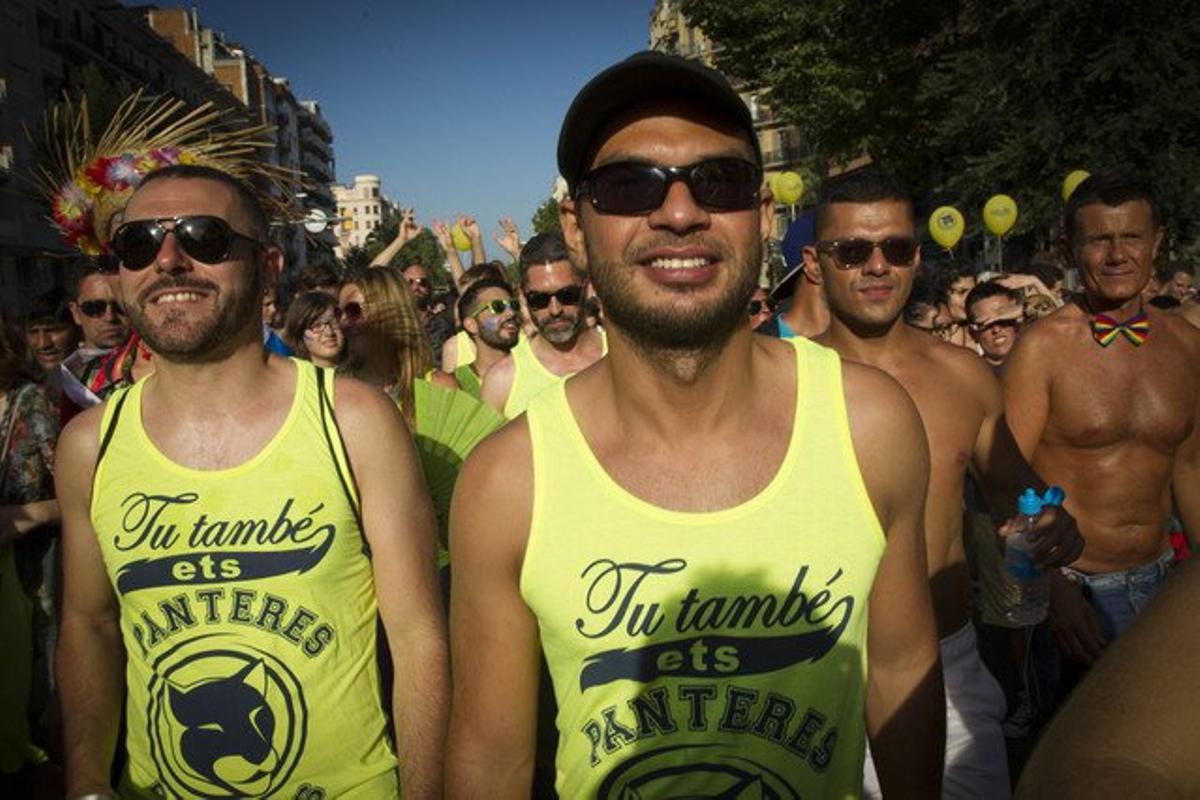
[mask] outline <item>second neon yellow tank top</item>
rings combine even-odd
[[[505,418],[512,419],[524,412],[532,399],[545,390],[565,380],[568,376],[559,376],[543,366],[532,349],[531,339],[522,335],[511,351],[514,364],[513,382],[504,409]],[[596,328],[601,337],[602,353],[607,353],[607,340],[602,328]]]
[[[143,380],[108,401],[101,428],[101,451],[94,479],[91,517],[120,609],[120,622],[126,653],[128,763],[119,789],[125,798],[175,797],[384,798],[397,796],[396,764],[382,708],[376,654],[376,605],[373,575],[360,525],[357,495],[333,415],[332,373],[295,358],[296,386],[293,404],[281,428],[256,456],[234,468],[202,471],[177,464],[159,451],[141,425]]]
[[[557,791],[561,797],[619,800],[644,797],[843,798],[860,796],[864,753],[867,603],[885,540],[858,469],[843,401],[840,361],[835,352],[801,339],[792,342],[796,350],[796,410],[791,440],[778,473],[760,493],[740,505],[712,513],[677,512],[657,507],[627,492],[608,476],[578,427],[561,384],[533,399],[527,411],[534,463],[534,496],[531,528],[521,576],[521,594],[536,616],[558,703]]]

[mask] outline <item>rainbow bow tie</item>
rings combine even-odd
[[[1105,314],[1096,314],[1091,321],[1092,334],[1096,341],[1103,347],[1108,347],[1119,335],[1123,335],[1135,347],[1143,344],[1149,336],[1150,323],[1147,315],[1144,310],[1123,322],[1119,322]]]

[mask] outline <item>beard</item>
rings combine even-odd
[[[565,309],[559,317],[540,319],[534,315],[534,322],[541,336],[551,343],[557,345],[563,345],[570,344],[578,337],[584,326],[584,319],[581,307],[577,306],[572,310]],[[557,327],[547,327],[553,324]]]
[[[139,294],[137,301],[129,307],[129,315],[134,328],[152,351],[170,361],[186,363],[197,363],[209,360],[239,332],[261,317],[262,276],[256,267],[251,267],[249,284],[222,292],[211,282],[185,276],[166,277],[153,283]],[[216,308],[207,317],[191,321],[183,309],[169,310],[164,318],[153,322],[145,312],[147,299],[151,294],[170,289],[186,290],[193,289],[212,293],[219,300]]]
[[[647,302],[639,298],[630,264],[640,260],[635,253],[625,261],[603,261],[593,253],[588,253],[591,277],[603,305],[605,318],[628,335],[632,342],[645,353],[699,353],[719,351],[735,332],[747,325],[746,308],[756,288],[761,257],[761,244],[756,240],[739,261],[728,248],[706,240],[704,244],[719,254],[721,259],[730,269],[733,280],[717,298],[706,305],[682,308],[677,304],[662,300]],[[640,249],[647,252],[663,243],[654,241]],[[671,294],[688,295],[691,289],[671,289]],[[671,244],[680,244],[675,238]]]
[[[502,323],[490,326],[490,319],[478,325],[478,337],[491,348],[506,352],[510,351],[517,343],[520,333],[519,325],[510,333],[506,332]]]

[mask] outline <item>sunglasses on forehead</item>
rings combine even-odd
[[[233,243],[240,239],[259,247],[265,246],[256,239],[233,230],[223,219],[215,216],[197,215],[131,221],[120,226],[112,237],[111,246],[114,253],[119,257],[124,268],[131,271],[139,271],[151,265],[159,253],[168,233],[173,234],[178,245],[189,258],[208,264],[216,264],[228,259]]]
[[[696,204],[710,211],[723,212],[753,209],[759,203],[762,172],[758,166],[743,159],[726,157],[709,159],[685,166],[667,167],[637,161],[622,161],[601,166],[584,176],[577,189],[577,196],[587,198],[599,213],[621,215],[637,215],[650,213],[662,205],[672,184],[679,180],[687,185]]]
[[[125,312],[122,306],[115,301],[99,299],[80,301],[77,305],[81,313],[90,318],[102,318],[109,309],[116,316],[123,316]]]
[[[531,290],[524,290],[525,301],[531,310],[542,310],[548,307],[552,299],[557,299],[560,305],[567,306],[574,306],[579,304],[583,298],[584,290],[583,286],[576,284],[563,287],[556,291],[549,293]]]
[[[858,238],[818,241],[815,246],[818,252],[832,256],[836,267],[843,269],[850,269],[863,266],[869,261],[875,249],[879,249],[888,264],[898,267],[907,267],[913,265],[918,249],[917,241],[910,237],[888,237],[879,241]]]

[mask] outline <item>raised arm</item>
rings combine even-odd
[[[370,263],[370,267],[387,267],[403,247],[420,233],[421,228],[415,223],[414,210],[407,207],[401,211],[401,217],[396,237],[382,250],[375,257]]]
[[[516,225],[510,217],[503,217],[499,222],[501,229],[501,233],[494,236],[496,242],[510,257],[512,262],[518,261],[521,247],[521,241],[519,231]]]
[[[402,796],[409,799],[441,797],[443,756],[449,696],[446,631],[435,570],[434,513],[412,441],[395,405],[383,394],[363,384],[347,380],[336,383],[336,415],[345,440],[361,498],[364,535],[371,549],[376,598],[395,672],[392,703]]]
[[[434,236],[443,249],[453,280],[457,286],[465,270],[458,252],[454,244],[449,222],[435,220],[432,224],[431,229]]]
[[[56,462],[56,489],[62,516],[63,600],[56,660],[56,673],[63,711],[67,798],[99,794],[117,795],[109,785],[125,692],[123,668],[125,660],[119,624],[119,606],[107,576],[99,544],[90,519],[91,486],[98,447],[98,428],[102,406],[80,414],[65,428],[59,441]]]
[[[922,798],[939,797],[945,740],[945,705],[936,627],[927,575],[923,523],[929,468],[928,442],[916,407],[900,385],[880,371],[853,364],[844,364],[845,390],[853,443],[867,489],[887,540],[870,597],[868,628],[868,666],[866,720],[873,758],[885,798]]]
[[[454,684],[447,767],[447,797],[452,798],[529,798],[535,757],[539,645],[537,621],[519,593],[519,577],[530,524],[532,501],[532,471],[528,430],[523,421],[504,428],[473,451],[460,474],[452,506],[450,527],[452,584],[451,621]]]
[[[467,216],[463,217],[459,217],[459,224],[468,237],[471,246],[472,262],[474,264],[484,263],[488,260],[485,249],[482,230],[474,217]]]

